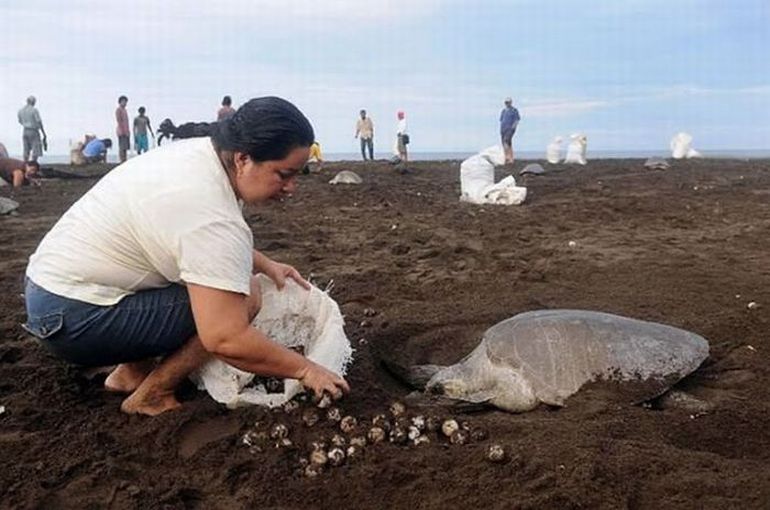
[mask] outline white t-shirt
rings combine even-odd
[[[397,134],[407,134],[407,125],[406,118],[405,118],[398,120],[397,129]]]
[[[170,144],[124,163],[103,178],[68,210],[44,238],[30,259],[26,274],[32,281],[52,293],[101,306],[113,305],[124,297],[141,290],[164,287],[173,282],[191,283],[249,295],[252,266],[253,236],[243,217],[241,207],[209,138],[195,138]]]

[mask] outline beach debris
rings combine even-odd
[[[517,186],[514,177],[510,175],[495,183],[495,167],[505,165],[505,157],[501,146],[494,146],[483,150],[479,153],[463,161],[460,167],[461,193],[460,200],[476,204],[519,205],[525,201],[528,188]]]
[[[521,412],[533,409],[541,403],[559,406],[588,382],[606,381],[614,391],[603,392],[602,397],[632,403],[639,403],[657,397],[700,365],[710,352],[708,342],[697,334],[669,326],[600,312],[556,309],[522,313],[499,323],[486,331],[478,347],[454,366],[445,367],[430,365],[394,369],[393,373],[403,375],[414,387],[424,385],[426,392],[478,405],[491,405],[510,412]],[[455,427],[448,420],[441,426],[448,437]]]
[[[453,433],[459,430],[459,425],[456,420],[452,419],[447,419],[442,423],[441,428],[442,433],[447,437],[451,437]]]
[[[486,452],[486,459],[494,463],[500,463],[506,460],[507,455],[505,450],[503,446],[498,444],[492,444],[487,447]]]
[[[10,214],[18,208],[20,204],[12,199],[4,197],[0,197],[0,215]]]
[[[546,172],[545,171],[544,168],[540,165],[536,163],[532,163],[525,166],[519,173],[521,175],[540,175]]]
[[[564,139],[560,136],[556,136],[548,145],[546,149],[546,159],[548,163],[553,164],[558,164],[561,160],[561,146]]]
[[[340,420],[340,430],[346,434],[350,434],[355,431],[357,427],[357,423],[358,423],[356,418],[352,416],[346,416]]]
[[[359,184],[363,183],[362,178],[355,173],[347,170],[343,170],[338,173],[334,178],[329,181],[329,184],[333,185],[340,184]]]
[[[658,157],[650,157],[645,161],[644,166],[649,169],[658,170],[668,170],[671,166],[664,158]]]
[[[567,153],[564,163],[569,164],[573,164],[586,165],[587,163],[586,157],[587,147],[587,135],[580,133],[575,133],[570,136],[570,142],[568,146]]]
[[[750,310],[756,309],[760,307],[760,305],[756,302],[752,301],[747,304],[747,308]]]

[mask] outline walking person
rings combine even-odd
[[[408,132],[406,118],[404,111],[399,110],[397,113],[398,124],[397,122],[397,146],[398,156],[402,163],[406,163],[408,160],[407,146],[410,142],[410,138]]]
[[[357,120],[355,138],[360,138],[360,147],[363,160],[367,161],[366,150],[368,147],[369,160],[373,160],[373,140],[374,132],[373,123],[370,117],[368,117],[365,109],[360,109],[360,118]]]
[[[23,125],[23,133],[22,137],[23,145],[23,161],[36,161],[47,148],[47,138],[39,112],[35,106],[37,99],[33,96],[29,96],[26,101],[26,105],[20,109],[17,116],[19,124]]]
[[[138,109],[139,116],[135,117],[133,125],[135,145],[137,154],[141,154],[149,150],[148,132],[155,141],[155,137],[151,125],[149,117],[145,115],[146,110],[143,106]]]
[[[512,139],[520,119],[519,111],[512,105],[512,98],[508,97],[504,101],[504,107],[500,114],[500,127],[501,141],[503,146],[505,157],[505,164],[512,164],[514,161],[514,156],[512,144]]]
[[[127,153],[130,147],[130,132],[128,116],[126,106],[129,99],[123,95],[118,98],[118,107],[116,108],[115,115],[117,124],[116,133],[118,139],[119,159],[121,163],[127,161]]]
[[[217,121],[222,121],[234,115],[236,111],[232,106],[232,101],[231,96],[227,95],[222,99],[221,107],[218,111],[217,116]]]

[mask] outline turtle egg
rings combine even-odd
[[[414,426],[410,426],[407,433],[408,437],[410,440],[414,440],[421,436],[421,432],[418,428]]]
[[[283,409],[285,413],[290,414],[297,410],[299,408],[299,404],[300,403],[295,400],[290,400],[283,405]]]
[[[292,446],[293,446],[293,442],[288,438],[287,437],[283,437],[276,441],[275,446],[277,448],[288,448]]]
[[[426,430],[426,421],[424,417],[420,415],[413,417],[411,421],[412,425],[422,432],[422,431]]]
[[[453,433],[459,430],[459,426],[456,420],[452,419],[447,419],[442,423],[441,428],[443,434],[447,437],[451,437]]]
[[[242,437],[242,443],[246,446],[252,446],[258,442],[258,438],[256,432],[252,431],[247,431]]]
[[[317,406],[318,407],[323,409],[328,407],[330,406],[332,402],[332,398],[331,397],[328,393],[324,392],[322,398],[318,401]]]
[[[307,409],[303,412],[302,416],[302,420],[307,427],[311,427],[316,424],[319,420],[319,415],[315,410],[311,408],[312,409]]]
[[[352,416],[345,416],[340,423],[340,430],[345,433],[349,434],[353,432],[357,425],[357,419]]]
[[[397,444],[404,444],[408,439],[407,432],[403,428],[399,427],[394,427],[391,431],[389,436],[390,442]]]
[[[434,432],[438,431],[441,427],[441,420],[434,416],[430,416],[425,419],[425,426],[426,430],[430,432]]]
[[[336,407],[331,407],[327,412],[327,419],[330,421],[335,422],[339,422],[342,418],[340,409]]]
[[[451,444],[459,445],[463,445],[468,442],[469,436],[468,432],[462,429],[458,429],[451,434],[450,439]]]
[[[498,463],[504,461],[506,457],[506,453],[504,449],[501,445],[497,444],[492,444],[487,448],[486,453],[486,458],[491,462]]]
[[[351,438],[349,442],[351,446],[362,447],[366,446],[366,438],[362,436],[356,436]]]
[[[381,442],[385,439],[385,433],[384,429],[375,426],[370,429],[367,435],[367,437],[370,443],[375,444]]]
[[[333,466],[340,466],[344,462],[345,456],[345,452],[340,448],[337,447],[330,449],[327,455],[329,463]]]
[[[279,423],[274,425],[271,429],[270,434],[271,439],[278,439],[285,438],[289,435],[289,431],[286,425]]]
[[[372,420],[372,424],[376,427],[382,428],[383,430],[387,431],[391,429],[391,424],[387,417],[383,414],[375,416]]]
[[[488,434],[486,430],[482,428],[476,427],[471,430],[471,439],[476,442],[485,440],[488,438]]]
[[[322,440],[320,441],[314,441],[311,443],[311,447],[313,451],[318,450],[323,450],[325,449],[327,445],[325,444],[327,443]]]
[[[391,404],[389,409],[391,413],[394,417],[398,417],[402,415],[406,412],[406,408],[404,404],[400,402],[396,401]]]
[[[415,446],[419,446],[425,444],[429,444],[430,440],[427,436],[423,435],[417,436],[419,437],[414,438],[413,443]]]
[[[360,446],[350,445],[346,450],[346,456],[348,459],[352,459],[357,458],[361,456],[362,450]]]
[[[345,446],[347,442],[345,437],[339,434],[335,434],[331,439],[331,444],[338,447],[343,447]]]
[[[328,457],[326,451],[322,449],[316,449],[311,452],[309,457],[310,463],[321,466],[325,465],[328,461]]]
[[[319,464],[315,464],[311,463],[304,468],[304,475],[309,478],[314,478],[320,475],[323,471],[323,467]]]

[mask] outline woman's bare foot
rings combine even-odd
[[[140,390],[133,393],[121,403],[121,411],[128,414],[142,414],[152,416],[156,416],[164,412],[179,408],[181,405],[175,397],[173,392],[166,393],[162,392],[149,394]]]
[[[106,390],[113,392],[126,393],[132,393],[137,389],[151,371],[153,367],[152,361],[140,361],[142,362],[126,363],[118,365],[109,375],[105,380],[104,385]]]

